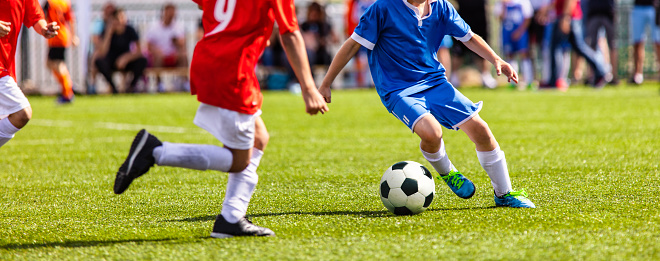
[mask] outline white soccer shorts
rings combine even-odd
[[[1,78],[0,79],[0,116],[5,115],[9,115],[17,112],[25,108],[30,106],[30,105],[26,97],[18,86],[14,79],[10,76],[6,76]]]
[[[206,104],[201,103],[196,114],[193,123],[212,134],[216,138],[225,146],[232,149],[247,150],[253,147],[255,136],[255,119],[262,114],[260,110],[253,115],[245,114]]]

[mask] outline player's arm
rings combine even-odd
[[[324,98],[326,102],[331,103],[331,90],[330,86],[340,72],[346,65],[352,57],[354,57],[359,50],[361,46],[360,44],[351,38],[348,38],[339,50],[333,59],[319,89],[319,91]]]
[[[311,115],[315,115],[319,112],[323,113],[329,110],[320,93],[316,88],[311,72],[302,35],[298,29],[294,31],[285,33],[280,35],[282,45],[286,53],[287,57],[294,72],[298,79],[301,86],[302,95],[306,105],[306,112]]]
[[[566,0],[564,7],[564,10],[560,10],[563,12],[562,13],[558,22],[560,27],[559,27],[564,34],[568,34],[570,32],[570,28],[572,20],[572,14],[577,5],[577,0]]]
[[[522,37],[525,32],[527,32],[529,26],[530,26],[532,18],[526,18],[521,26],[513,32],[512,37],[513,40],[518,40]]]
[[[60,28],[57,24],[56,22],[48,23],[43,19],[41,19],[33,25],[34,31],[48,39],[52,38],[58,35],[58,31]]]
[[[492,63],[495,67],[498,76],[503,74],[507,77],[509,82],[513,81],[518,84],[518,76],[514,69],[494,52],[490,46],[479,36],[475,34],[467,42],[463,42],[468,48],[477,54],[481,57],[487,60]]]

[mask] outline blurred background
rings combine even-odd
[[[104,78],[92,71],[91,60],[94,51],[93,36],[98,33],[97,24],[103,20],[103,10],[109,5],[125,9],[129,25],[133,26],[140,35],[139,42],[144,52],[148,51],[147,35],[150,26],[161,21],[164,4],[169,3],[177,8],[174,20],[183,30],[186,56],[190,59],[195,45],[200,36],[199,27],[202,11],[191,0],[114,0],[110,2],[105,0],[71,0],[72,8],[76,17],[77,33],[81,43],[76,47],[70,48],[66,55],[66,60],[74,85],[74,91],[81,94],[90,93],[111,93]],[[22,33],[17,54],[17,81],[27,94],[53,95],[59,92],[59,85],[45,65],[48,52],[46,41],[30,30],[28,34]],[[334,1],[314,1],[322,8],[324,15],[320,16],[329,26],[330,32],[324,32],[324,40],[310,41],[306,44],[321,44],[324,50],[310,55],[316,60],[311,62],[317,81],[321,80],[325,69],[340,46],[352,31],[347,24],[350,18],[349,12],[355,5],[354,1],[338,0]],[[630,38],[630,15],[633,5],[633,0],[616,0],[616,40],[618,47],[618,64],[612,69],[612,73],[623,81],[631,77],[632,63],[632,46]],[[282,59],[281,49],[275,44],[266,50],[257,71],[263,89],[291,89],[295,82]],[[185,91],[189,88],[185,70],[171,70],[147,69],[137,91],[142,92],[156,92]],[[340,79],[333,88],[345,88],[368,87],[374,84],[369,79],[369,73],[365,70],[367,58],[363,57],[349,63]],[[496,51],[500,54],[500,23],[493,13],[494,0],[488,0],[486,7],[490,36],[487,40]],[[657,67],[653,45],[648,43],[643,69],[647,79],[656,79]],[[464,78],[462,86],[480,86],[480,80],[470,81],[473,77],[469,72],[476,69],[468,63],[455,69]],[[311,0],[295,0],[300,25],[307,21],[310,14],[309,9],[312,4]],[[539,54],[535,63],[542,67],[548,61]],[[538,79],[542,79],[542,69],[535,70]],[[123,76],[119,73],[113,76],[121,83]],[[457,8],[461,8],[455,1],[451,1]]]

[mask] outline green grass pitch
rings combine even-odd
[[[495,208],[489,179],[478,163],[474,147],[464,133],[448,130],[444,132],[448,152],[453,163],[477,185],[477,194],[467,201],[454,196],[444,184],[437,183],[435,200],[426,212],[413,216],[392,216],[380,203],[377,184],[384,170],[397,161],[412,160],[431,168],[418,150],[419,139],[385,110],[374,90],[335,91],[329,114],[312,117],[305,114],[301,97],[284,92],[265,92],[263,116],[272,137],[259,169],[260,181],[248,211],[254,223],[271,228],[278,236],[270,238],[236,238],[223,240],[208,238],[215,216],[219,212],[225,189],[226,173],[157,167],[139,179],[121,197],[112,193],[115,172],[125,157],[134,134],[143,126],[164,141],[219,144],[214,138],[191,123],[198,104],[193,96],[182,94],[79,97],[72,106],[56,106],[52,97],[32,97],[34,120],[0,151],[0,260],[68,259],[75,260],[378,260],[656,260],[660,259],[660,97],[657,84],[638,87],[617,87],[596,91],[586,88],[573,88],[567,93],[469,89],[462,90],[472,101],[485,101],[481,116],[488,122],[506,155],[514,188],[525,188],[537,210]]]

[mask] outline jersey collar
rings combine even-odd
[[[418,8],[409,3],[407,0],[402,0],[404,4],[416,14],[416,17],[418,21],[418,26],[421,26],[422,24],[422,20],[427,18],[431,16],[432,14],[433,8],[431,8],[431,4],[438,1],[439,0],[427,0],[429,8],[429,12],[427,16],[421,17],[421,15]]]

